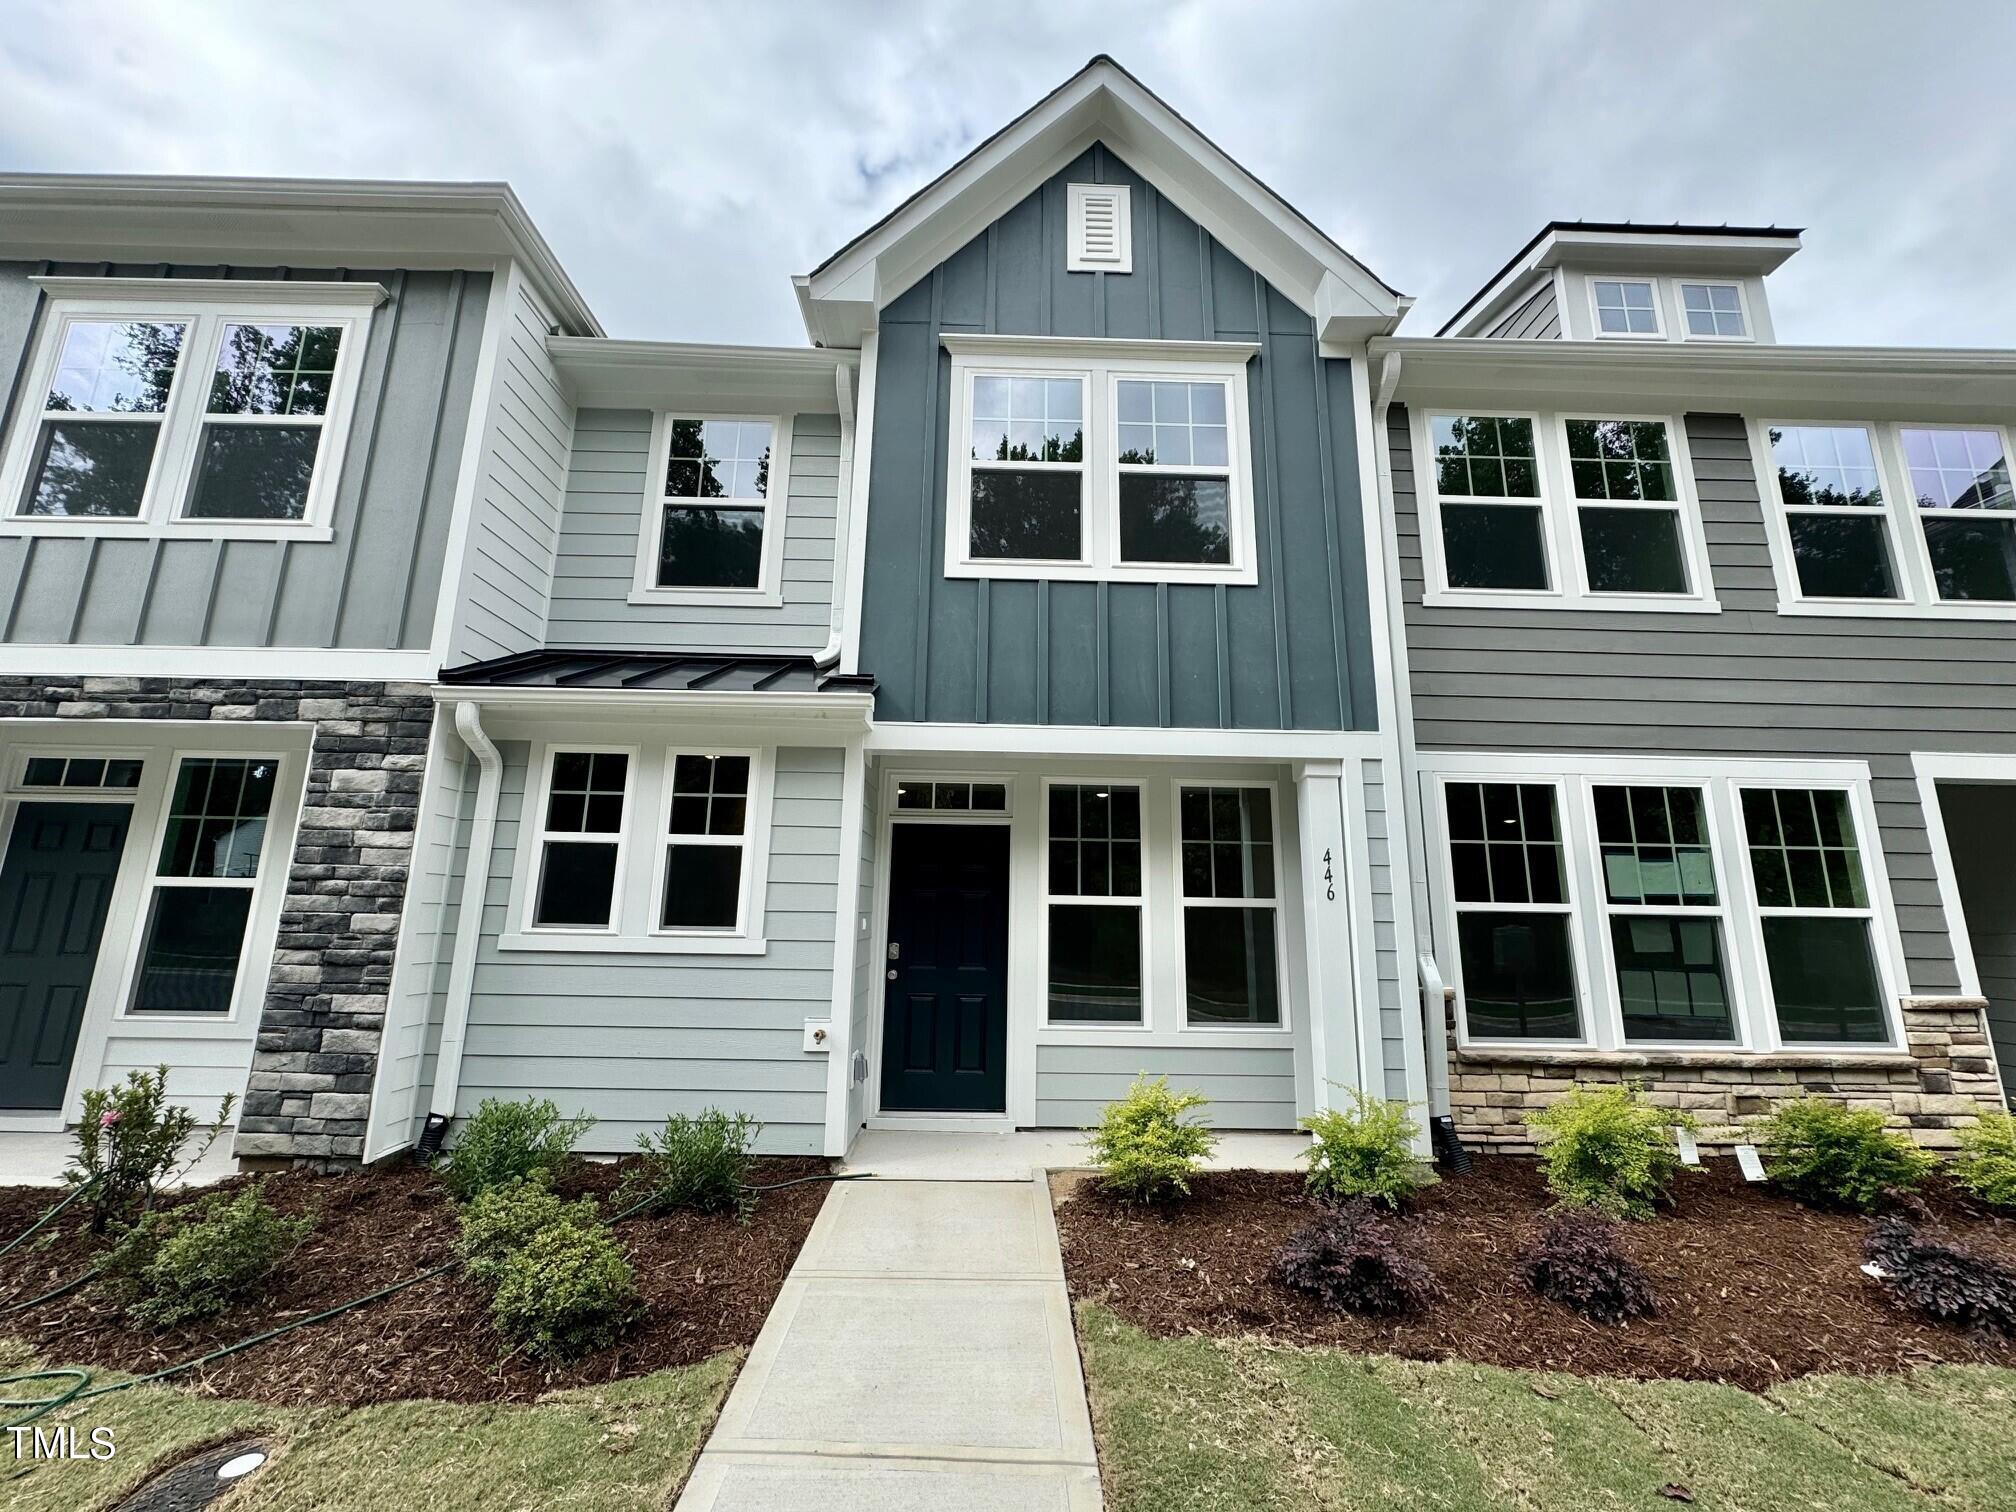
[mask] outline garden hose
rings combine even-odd
[[[53,1220],[71,1204],[96,1187],[102,1178],[94,1175],[45,1212],[25,1230],[0,1247],[0,1257],[4,1257]]]

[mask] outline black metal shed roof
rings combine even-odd
[[[715,656],[660,652],[544,648],[442,670],[440,680],[443,684],[502,687],[573,688],[604,691],[704,692],[709,693],[873,693],[876,679],[866,674],[841,675],[819,671],[810,657],[750,656]]]

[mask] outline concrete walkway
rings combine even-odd
[[[1040,1175],[1020,1181],[862,1181],[835,1185],[779,1295],[677,1507],[685,1512],[1097,1512],[1100,1500],[1092,1433],[1047,1185]]]

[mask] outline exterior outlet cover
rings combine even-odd
[[[830,1018],[805,1019],[802,1048],[806,1053],[827,1053],[830,1049]]]
[[[1131,273],[1131,191],[1127,185],[1084,184],[1073,183],[1067,186],[1068,225],[1067,248],[1067,272]]]

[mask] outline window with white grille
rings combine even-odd
[[[1131,196],[1126,185],[1072,184],[1068,186],[1069,229],[1067,271],[1131,273]]]

